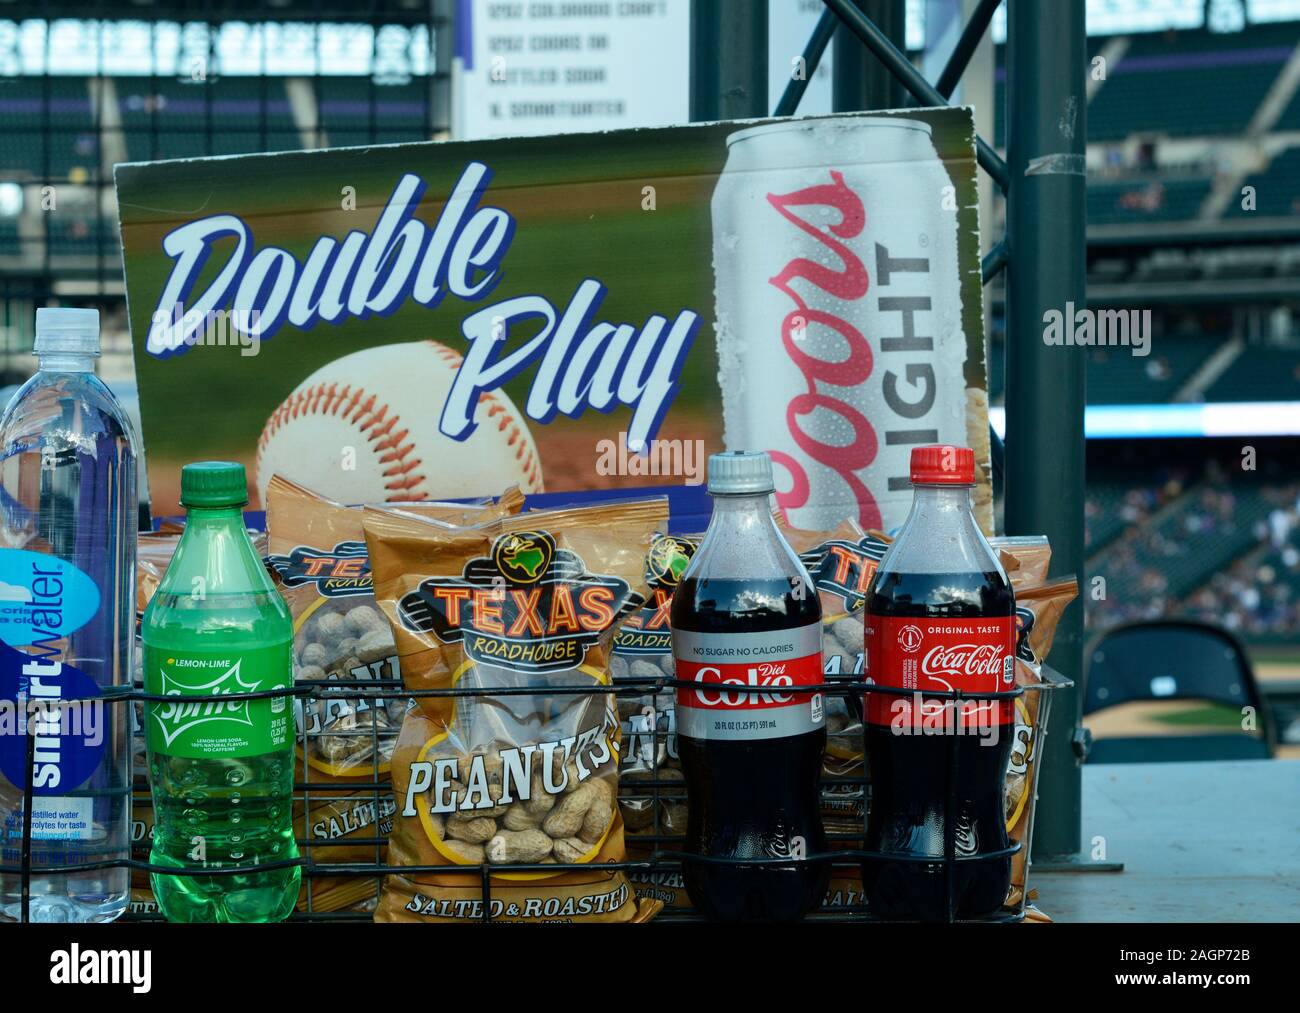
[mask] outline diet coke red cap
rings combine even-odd
[[[972,485],[974,481],[975,462],[973,450],[968,447],[949,445],[929,445],[913,448],[911,453],[910,468],[912,484],[933,484]]]

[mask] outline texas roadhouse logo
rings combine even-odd
[[[314,583],[320,595],[327,597],[345,597],[372,593],[373,584],[366,544],[362,541],[345,541],[336,544],[333,550],[322,550],[307,546],[297,546],[287,554],[274,554],[266,556],[266,564],[272,568],[287,589]]]
[[[801,554],[801,560],[807,568],[817,590],[843,602],[843,610],[847,613],[859,612],[863,609],[867,592],[880,561],[889,545],[875,536],[867,535],[856,541],[840,539],[829,540]]]
[[[652,590],[652,597],[646,604],[628,617],[615,636],[614,647],[620,655],[659,655],[668,653],[672,650],[669,622],[673,594],[698,547],[700,539],[660,534],[656,534],[647,553],[645,575],[647,583]]]
[[[410,631],[433,635],[445,643],[462,643],[467,656],[475,662],[530,672],[560,671],[576,667],[604,631],[626,613],[641,606],[645,599],[620,578],[588,572],[585,562],[573,551],[558,548],[550,532],[522,531],[499,535],[487,556],[467,561],[461,577],[430,577],[398,600],[398,620]]]

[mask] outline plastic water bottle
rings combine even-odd
[[[100,349],[97,309],[38,309],[35,350],[40,371],[19,390],[0,417],[0,793],[0,865],[22,868],[24,825],[29,825],[28,918],[34,922],[98,922],[114,920],[128,905],[128,869],[46,874],[48,868],[128,858],[130,705],[108,701],[129,689],[132,676],[135,546],[138,512],[134,436],[124,411],[92,370]],[[0,910],[5,918],[23,918],[23,878],[20,872],[0,873]],[[34,792],[29,814],[24,809],[24,789],[30,777]]]
[[[248,537],[241,509],[248,501],[244,466],[234,463],[206,462],[183,467],[180,496],[189,516],[172,560],[143,617],[144,681],[147,693],[176,698],[175,702],[145,704],[145,726],[155,818],[151,863],[180,869],[241,870],[214,875],[151,874],[153,890],[163,915],[177,922],[263,922],[281,920],[291,912],[299,893],[300,869],[292,863],[263,871],[258,867],[298,859],[291,818],[294,764],[292,707],[288,695],[223,702],[223,696],[283,689],[292,686],[292,619]]]

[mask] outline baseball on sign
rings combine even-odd
[[[464,440],[454,440],[438,430],[440,413],[462,360],[457,352],[432,340],[376,346],[338,358],[307,377],[268,418],[258,443],[256,470],[259,498],[262,503],[271,475],[278,474],[344,504],[375,503],[496,495],[515,483],[526,493],[543,491],[542,471],[534,440],[513,403],[501,390],[481,393],[474,415],[476,427]]]

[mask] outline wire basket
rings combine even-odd
[[[281,697],[293,697],[297,714],[294,810],[299,857],[258,866],[263,870],[300,866],[303,885],[292,921],[368,921],[385,874],[463,876],[476,870],[482,884],[477,919],[494,921],[493,877],[503,873],[556,872],[589,868],[569,863],[417,866],[388,864],[385,845],[397,804],[383,770],[398,733],[374,718],[350,728],[316,729],[310,716],[320,708],[338,708],[353,714],[402,711],[420,696],[497,696],[535,692],[530,687],[403,690],[399,679],[351,683],[327,680],[302,682],[281,690],[226,695],[223,702]],[[665,814],[685,812],[686,795],[683,781],[665,777],[656,764],[620,786],[620,806],[634,803],[651,818],[627,837],[628,859],[601,868],[625,871],[640,893],[667,900],[659,920],[687,920],[699,915],[681,901],[680,878],[683,861],[719,863],[746,868],[791,866],[789,857],[734,859],[682,855],[680,821],[665,820]],[[20,863],[0,866],[1,872],[22,877],[21,921],[26,921],[33,877],[121,868],[132,870],[132,901],[123,921],[161,920],[149,890],[149,875],[231,876],[248,868],[180,869],[151,865],[148,858],[154,813],[145,775],[141,704],[175,699],[145,693],[137,686],[98,697],[103,704],[132,710],[136,761],[133,784],[119,790],[132,798],[132,855],[61,866],[40,865],[34,853],[30,816],[34,790],[30,776],[25,787]],[[828,851],[804,856],[803,861],[829,864],[835,899],[812,917],[819,920],[875,920],[851,886],[867,863],[913,861],[943,869],[949,921],[957,920],[957,873],[964,863],[1012,859],[1026,849],[1032,832],[1032,809],[1020,839],[997,851],[963,855],[957,839],[956,791],[946,790],[944,855],[910,856],[867,850],[865,825],[827,831]],[[656,679],[622,679],[610,685],[548,686],[548,694],[605,695],[633,701],[656,700],[687,684],[665,677]],[[310,760],[328,736],[330,751],[370,757],[368,775],[341,782],[316,779]],[[907,696],[913,693],[845,680],[800,687],[794,691],[842,697],[859,718],[867,693]],[[821,783],[824,801],[834,806],[860,798],[863,813],[869,804],[870,784],[865,772],[859,776],[825,776]],[[1014,700],[1069,684],[1050,676],[1041,685],[988,694],[925,693],[925,698],[958,702]],[[1023,759],[1031,774],[1025,788],[1032,806],[1051,693],[1041,695],[1033,738]],[[653,758],[665,757],[674,735],[654,720],[640,730]],[[1026,888],[999,912],[980,921],[1020,921],[1024,916]],[[957,736],[946,735],[949,789],[954,787],[958,761]],[[28,735],[28,772],[32,770],[36,738]],[[82,791],[97,797],[118,792]]]

